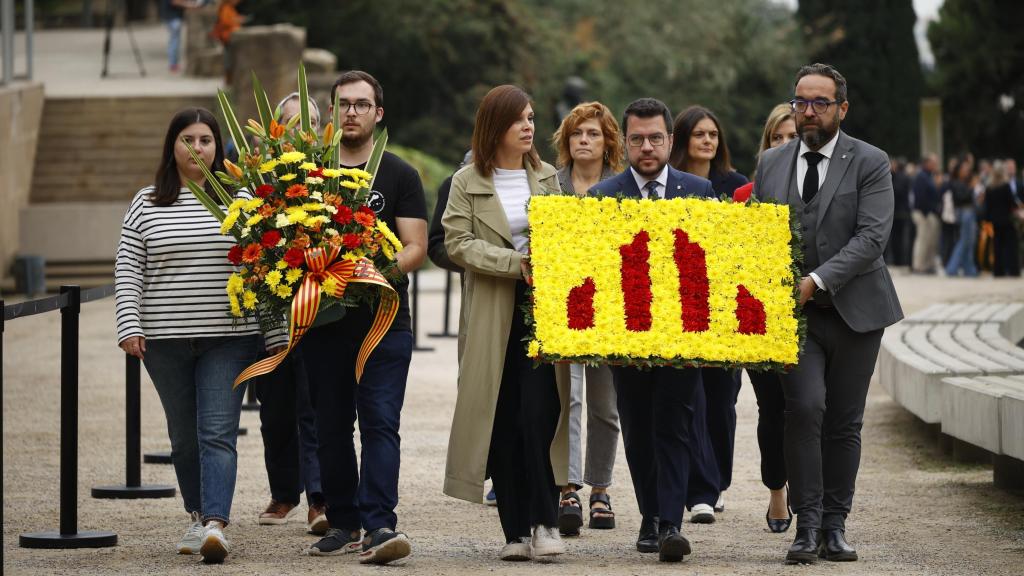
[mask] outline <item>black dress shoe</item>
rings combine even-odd
[[[769,516],[770,510],[766,512],[766,522],[771,532],[776,533],[784,533],[790,528],[793,518],[792,510],[787,505],[788,518],[784,519],[774,519]]]
[[[659,548],[658,528],[659,520],[657,517],[642,520],[636,547],[638,551],[644,553],[651,553],[658,552]]]
[[[684,556],[691,553],[690,543],[685,537],[680,534],[679,529],[673,526],[662,528],[658,536],[658,543],[659,561],[666,562],[679,562],[683,560]]]
[[[841,562],[858,560],[857,552],[853,547],[848,544],[845,538],[844,530],[840,529],[827,529],[822,531],[822,540],[819,547],[818,552],[819,557],[831,561]]]
[[[821,531],[816,528],[798,528],[796,530],[796,536],[786,555],[786,564],[813,564],[816,560],[818,556],[819,546],[821,539]]]

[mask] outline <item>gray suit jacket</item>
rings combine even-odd
[[[824,182],[820,189],[816,236],[820,265],[813,271],[821,278],[830,294],[833,305],[850,328],[858,332],[866,332],[886,327],[903,318],[903,313],[890,275],[882,256],[890,234],[894,212],[894,196],[887,154],[875,147],[840,132]],[[771,198],[797,209],[802,207],[796,176],[796,165],[799,143],[798,138],[783,146],[765,151],[758,166],[754,190],[759,199]]]

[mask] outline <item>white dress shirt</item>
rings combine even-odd
[[[668,165],[667,163],[656,178],[652,179],[647,178],[638,174],[634,168],[630,166],[630,171],[634,178],[641,193],[642,198],[648,198],[648,190],[646,187],[649,181],[653,180],[658,182],[658,195],[659,199],[664,199],[667,187]]]
[[[832,139],[816,151],[824,156],[816,166],[818,172],[818,189],[820,189],[825,180],[830,160],[837,142],[839,132],[838,130]],[[801,140],[799,146],[799,152],[798,152],[796,181],[802,197],[804,192],[802,189],[804,180],[808,167],[808,163],[804,155],[807,152],[811,152],[810,148]],[[821,278],[815,272],[810,272],[809,275],[815,283],[819,289],[827,291],[827,288]]]

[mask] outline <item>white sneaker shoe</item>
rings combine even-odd
[[[202,543],[203,528],[201,520],[201,516],[199,512],[192,512],[190,518],[190,523],[188,528],[176,546],[177,553],[187,555],[198,554]]]
[[[532,557],[530,539],[522,536],[518,541],[514,541],[507,544],[503,547],[500,553],[500,559],[504,561],[529,561]]]
[[[222,563],[230,551],[230,544],[222,532],[222,527],[217,521],[212,521],[203,528],[202,544],[200,548],[200,552],[204,563]]]
[[[566,550],[557,528],[538,525],[533,528],[532,545],[532,550],[534,558],[543,559],[553,559],[553,557],[563,554]]]
[[[691,523],[706,524],[711,524],[715,522],[715,516],[713,506],[704,503],[694,505],[691,509]]]

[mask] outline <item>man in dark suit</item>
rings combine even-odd
[[[785,454],[792,506],[798,516],[796,537],[786,556],[787,563],[812,563],[818,556],[835,561],[856,561],[858,553],[845,541],[845,520],[851,508],[860,458],[861,432],[866,396],[884,328],[900,320],[903,315],[894,287],[882,257],[893,219],[894,196],[887,153],[838,130],[848,110],[846,80],[830,65],[814,64],[799,69],[792,103],[800,139],[763,153],[754,186],[759,197],[787,203],[799,217],[803,236],[803,277],[799,285],[800,302],[807,317],[807,338],[796,367],[782,377],[786,401]]]
[[[649,370],[629,367],[614,367],[613,375],[626,455],[639,507],[643,518],[636,546],[640,552],[658,552],[660,561],[680,561],[691,551],[690,544],[680,531],[690,472],[690,444],[696,387],[701,384],[699,368],[679,369],[660,367]],[[667,164],[672,145],[672,115],[665,104],[655,99],[644,98],[631,103],[625,110],[623,123],[630,167],[623,172],[596,185],[590,194],[654,200],[691,196],[714,198],[710,181],[674,169]]]

